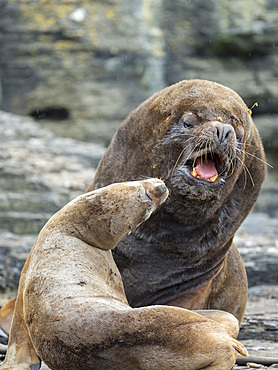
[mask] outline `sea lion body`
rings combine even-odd
[[[237,320],[230,314],[222,312],[201,313],[196,313],[180,308],[165,306],[153,306],[133,309],[128,304],[124,291],[121,277],[112,257],[111,250],[125,235],[148,218],[167,197],[168,191],[162,180],[150,179],[146,181],[115,184],[99,189],[76,198],[51,218],[41,231],[22,270],[6,358],[0,369],[34,370],[40,368],[41,359],[52,369],[180,369],[229,369],[234,364],[237,351],[246,356],[246,349],[235,340],[238,330]]]
[[[260,137],[244,102],[233,90],[213,82],[200,80],[189,80],[180,82],[165,89],[148,99],[132,112],[118,129],[97,169],[93,182],[88,190],[105,186],[112,182],[136,180],[149,177],[157,177],[164,180],[170,192],[170,196],[156,214],[120,242],[113,254],[122,276],[128,300],[133,307],[156,304],[169,304],[191,309],[222,309],[233,314],[241,321],[244,314],[247,298],[247,279],[242,260],[233,242],[233,236],[252,208],[260,192],[265,175],[264,153]]]

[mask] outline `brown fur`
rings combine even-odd
[[[144,102],[130,114],[117,131],[100,164],[89,190],[95,189],[117,181],[131,181],[154,176],[163,179],[171,192],[168,199],[155,215],[119,243],[113,254],[122,276],[128,300],[133,307],[155,304],[169,304],[191,309],[222,309],[235,315],[241,323],[244,314],[247,298],[247,278],[241,258],[233,242],[233,236],[252,208],[259,194],[265,175],[264,153],[260,137],[244,102],[234,91],[217,83],[200,80],[189,80],[180,82],[161,91]],[[188,158],[193,163],[204,150],[203,162],[206,156],[218,154],[227,161],[226,172],[215,182],[194,178],[188,169]]]
[[[193,312],[181,308],[165,306],[155,306],[133,309],[128,305],[124,291],[120,274],[114,262],[110,251],[126,234],[148,218],[167,197],[168,191],[161,180],[151,179],[146,181],[115,184],[78,197],[53,216],[41,231],[30,253],[22,272],[12,325],[8,349],[5,361],[0,367],[3,370],[16,370],[39,369],[41,359],[52,369],[155,369],[215,369],[222,370],[229,369],[234,364],[237,351],[246,356],[246,350],[235,338],[238,331],[237,320],[230,314],[223,312]]]
[[[1,307],[0,314],[0,328],[8,335],[9,333],[12,320],[14,307],[16,299],[17,298],[13,298],[6,303],[6,304]]]

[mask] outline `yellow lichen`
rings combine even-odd
[[[74,41],[68,40],[59,40],[54,43],[53,42],[53,47],[56,49],[63,50],[72,48],[73,42]]]
[[[114,11],[110,9],[110,10],[107,11],[105,15],[106,17],[106,18],[110,19],[114,17],[115,16]]]

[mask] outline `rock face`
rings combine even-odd
[[[98,1],[90,2],[85,0],[79,1],[21,1],[14,0],[10,1],[0,0],[1,26],[0,41],[1,49],[0,64],[2,92],[1,108],[7,111],[36,117],[63,120],[94,120],[96,125],[111,123],[118,124],[131,109],[149,93],[147,88],[141,85],[141,81],[146,65],[146,51],[143,45],[143,36],[136,31],[140,20],[130,18],[131,14],[138,13],[136,1],[130,3],[125,1],[106,2]]]
[[[260,106],[253,110],[267,128],[278,130],[278,86],[277,81],[278,53],[276,36],[278,29],[278,2],[273,0],[256,1],[246,0],[223,1],[205,0],[190,1],[176,0],[172,2],[164,0],[124,0],[110,1],[64,0],[60,1],[0,0],[1,21],[0,28],[0,44],[1,108],[7,111],[42,118],[66,121],[74,129],[77,122],[84,128],[73,132],[76,137],[91,140],[104,139],[106,143],[112,135],[116,126],[130,111],[151,94],[165,86],[183,79],[198,78],[214,80],[232,88],[240,94],[250,107],[257,100]],[[269,133],[265,139],[277,148],[277,140]],[[61,128],[59,134],[65,134]]]

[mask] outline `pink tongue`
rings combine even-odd
[[[214,161],[210,160],[206,160],[202,159],[202,161],[200,157],[196,159],[196,166],[195,168],[198,176],[203,177],[201,178],[209,179],[214,176],[217,175],[218,175],[218,173],[216,169]]]

